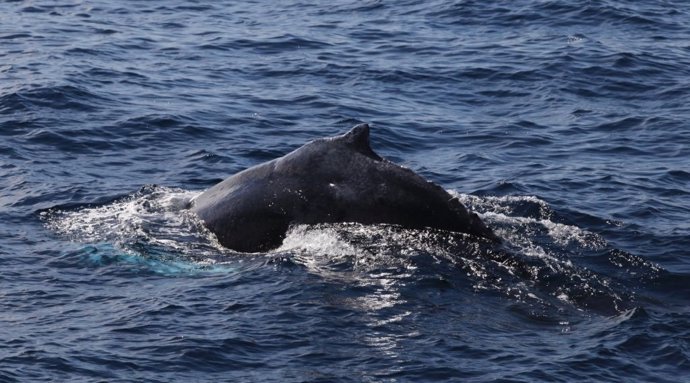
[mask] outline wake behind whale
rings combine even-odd
[[[192,209],[225,247],[242,252],[264,251],[278,247],[282,242],[289,228],[293,225],[350,222],[369,224],[393,224],[412,229],[432,228],[469,234],[499,242],[498,237],[482,221],[479,217],[441,187],[423,178],[412,171],[382,158],[369,147],[369,125],[361,123],[344,135],[315,140],[280,158],[252,167],[234,175],[209,189],[193,201]]]

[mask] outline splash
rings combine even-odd
[[[443,280],[457,286],[470,285],[475,292],[498,292],[525,306],[529,312],[541,312],[567,310],[584,311],[591,310],[608,315],[616,315],[632,306],[632,294],[606,272],[596,272],[587,267],[592,259],[600,263],[611,247],[602,237],[574,225],[558,222],[558,215],[548,203],[534,196],[480,197],[450,192],[478,214],[505,240],[501,247],[463,234],[431,230],[411,230],[392,225],[366,225],[351,223],[294,226],[289,232],[283,244],[276,252],[323,278],[351,285],[388,287],[385,291],[392,297],[390,286],[415,284],[430,280]],[[616,266],[607,260],[606,267]]]
[[[554,221],[555,214],[548,203],[534,196],[480,197],[462,194],[455,191],[448,191],[473,210],[478,212],[481,217],[492,225],[503,229],[500,235],[510,240],[515,240],[528,234],[533,235],[544,234],[548,236],[550,240],[561,246],[575,245],[593,249],[601,249],[607,245],[604,239],[600,236],[585,230],[576,226],[559,223]]]
[[[160,266],[155,268],[167,273],[166,269],[183,271],[197,268],[212,269],[223,262],[222,257],[226,252],[211,233],[207,230],[196,216],[187,209],[190,202],[199,193],[185,190],[149,185],[131,195],[100,206],[86,206],[75,209],[54,208],[40,213],[46,227],[61,236],[76,242],[91,244],[108,243],[116,252],[114,257],[126,263],[147,263]]]
[[[271,262],[284,258],[325,279],[370,288],[385,295],[367,298],[383,307],[397,296],[396,287],[431,281],[435,283],[469,286],[475,291],[499,292],[531,307],[561,307],[569,305],[582,309],[595,307],[614,314],[626,309],[628,298],[610,277],[592,271],[578,263],[584,255],[603,252],[610,247],[600,236],[573,225],[557,222],[557,215],[545,201],[533,196],[479,197],[449,191],[482,217],[505,241],[501,246],[462,234],[429,229],[411,230],[392,225],[366,225],[353,223],[298,225],[290,229],[282,245],[276,250],[257,256]],[[156,186],[147,186],[129,196],[98,206],[85,206],[75,209],[57,208],[41,213],[45,225],[59,235],[92,246],[105,243],[115,249],[116,253],[96,252],[89,256],[92,262],[135,264],[167,274],[195,270],[226,270],[234,257],[243,256],[223,248],[197,217],[186,208],[199,192]]]
[[[503,286],[493,284],[494,289],[502,290],[519,300],[532,299],[539,302],[557,306],[561,303],[570,304],[581,310],[588,309],[614,316],[634,307],[634,293],[621,284],[621,279],[611,275],[612,267],[617,274],[621,273],[621,267],[610,260],[608,254],[621,252],[614,249],[599,235],[576,226],[559,222],[558,215],[547,202],[533,196],[480,197],[450,192],[478,214],[504,239],[505,251],[488,255],[499,267],[493,274],[507,273]],[[639,271],[646,271],[654,269],[653,265],[643,264],[640,270],[628,269],[624,271],[632,275]],[[512,283],[505,282],[513,278]],[[601,268],[601,272],[594,271]]]

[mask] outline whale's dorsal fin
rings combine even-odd
[[[355,126],[348,132],[341,136],[337,137],[337,140],[342,142],[349,147],[360,153],[377,160],[383,159],[373,151],[370,146],[369,136],[370,128],[368,124],[364,123]]]

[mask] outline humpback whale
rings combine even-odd
[[[348,222],[367,224],[392,224],[411,229],[431,228],[464,233],[500,242],[499,238],[478,217],[444,189],[410,170],[381,157],[371,149],[369,141],[370,125],[359,124],[343,135],[314,140],[282,157],[246,169],[209,188],[192,201],[192,209],[224,247],[241,252],[256,252],[267,251],[280,246],[291,225]]]

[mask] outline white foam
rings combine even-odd
[[[144,243],[144,248],[157,247],[172,253],[183,253],[192,252],[201,259],[213,259],[209,255],[222,249],[213,234],[206,230],[197,217],[187,209],[189,203],[199,192],[163,187],[146,187],[131,196],[100,206],[86,207],[75,210],[52,210],[42,214],[46,226],[53,231],[74,241],[86,243],[110,243],[121,251],[137,254]]]
[[[282,252],[297,251],[313,253],[325,253],[340,257],[357,254],[357,250],[349,243],[340,237],[335,227],[322,227],[316,228],[305,225],[298,225],[291,228],[288,232],[282,244],[275,252]]]
[[[535,196],[479,196],[464,194],[458,192],[454,190],[447,190],[452,196],[456,198],[470,209],[479,213],[486,211],[508,214],[512,213],[514,209],[513,204],[527,202],[539,206],[540,214],[545,217],[550,217],[552,213],[550,208],[547,202],[542,200]]]
[[[518,227],[533,231],[535,226],[539,226],[545,229],[549,237],[560,246],[567,246],[573,244],[591,249],[600,249],[607,245],[605,240],[600,236],[575,226],[555,222],[551,220],[553,213],[548,203],[535,196],[480,197],[463,194],[450,190],[449,192],[474,211],[491,226],[497,223],[501,223],[513,228]],[[514,215],[513,204],[527,202],[539,206],[539,218],[526,217]],[[508,235],[509,239],[511,230],[504,229],[502,233]]]

